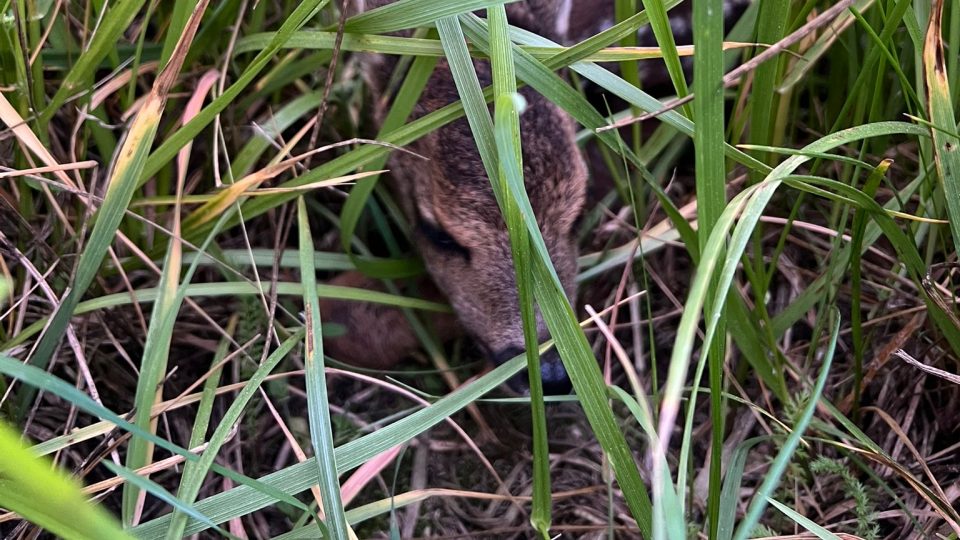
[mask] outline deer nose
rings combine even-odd
[[[568,394],[572,388],[571,382],[556,350],[552,348],[541,357],[540,365],[541,379],[545,395],[559,395]],[[527,370],[523,370],[507,381],[507,385],[516,392],[524,395],[529,394],[529,379]],[[499,365],[523,353],[523,349],[516,347],[509,347],[494,355],[494,362]]]
[[[572,384],[556,349],[551,349],[541,357],[541,378],[543,383],[544,393],[547,395],[559,395],[568,394],[572,389]]]

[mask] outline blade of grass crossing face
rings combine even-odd
[[[833,359],[839,334],[841,317],[839,312],[834,307],[829,315],[832,319],[829,345],[824,358],[820,373],[809,398],[797,422],[781,448],[766,474],[760,487],[754,495],[744,517],[734,534],[734,540],[747,540],[761,516],[769,498],[778,485],[781,477],[787,468],[804,432],[813,418],[818,403],[822,395]]]
[[[697,98],[693,104],[693,117],[697,127],[694,137],[699,246],[702,253],[710,234],[726,205],[724,140],[723,55],[723,18],[716,15],[723,12],[723,0],[700,0],[694,3],[694,43],[698,52],[694,59],[694,85]],[[711,343],[709,371],[711,426],[711,458],[709,472],[708,517],[710,536],[715,536],[718,524],[721,486],[721,473],[725,418],[723,394],[723,367],[725,339],[717,339]],[[717,306],[718,335],[725,336],[724,308]],[[681,492],[686,486],[686,468],[679,470],[677,490]],[[690,448],[692,434],[688,430],[684,434],[684,448]],[[715,279],[708,294],[714,296],[718,285]],[[664,519],[683,519],[656,513]],[[704,308],[710,312],[714,306],[708,302]],[[672,430],[673,426],[660,426]],[[654,486],[663,485],[654,481]]]
[[[923,66],[927,88],[927,103],[931,124],[939,128],[931,127],[931,134],[934,145],[934,154],[937,171],[942,180],[955,251],[960,251],[960,138],[949,134],[955,132],[957,124],[953,109],[942,36],[943,13],[946,3],[942,0],[934,0],[923,50]]]
[[[504,201],[504,212],[511,246],[524,334],[530,392],[533,437],[534,441],[533,502],[531,523],[544,539],[548,539],[551,517],[550,465],[549,460],[545,409],[538,351],[539,347],[533,300],[532,269],[530,264],[531,248],[529,234],[523,222],[524,218],[515,201],[508,197]],[[511,46],[507,36],[507,16],[502,5],[487,10],[490,28],[491,62],[495,99],[495,120],[494,127],[500,166],[498,178],[501,193],[506,192],[508,183],[524,185],[519,118],[515,98],[518,98]]]
[[[338,540],[346,540],[349,536],[342,503],[335,459],[331,421],[327,393],[323,354],[323,344],[320,325],[319,299],[316,287],[316,272],[313,262],[314,245],[311,234],[305,201],[302,197],[298,199],[298,229],[300,246],[301,280],[304,286],[304,305],[306,318],[305,349],[305,362],[309,426],[311,439],[318,468],[315,472],[320,489],[329,537]]]
[[[0,506],[16,513],[59,537],[70,539],[102,538],[107,539],[132,539],[103,508],[90,504],[77,485],[67,476],[52,466],[48,460],[35,456],[23,442],[20,434],[5,424],[0,423],[0,475]],[[15,362],[15,360],[3,357],[7,361]]]
[[[649,537],[651,528],[649,499],[633,457],[606,401],[605,387],[600,370],[553,267],[523,185],[508,181],[508,191],[501,193],[497,182],[492,182],[494,193],[499,201],[511,196],[522,214],[531,240],[534,275],[534,294],[559,353],[600,445],[607,453],[626,500],[645,537]],[[463,38],[463,33],[456,19],[442,19],[436,23],[448,55],[451,72],[456,83],[481,156],[490,178],[496,178],[496,150],[493,132],[486,104]],[[482,49],[490,44],[485,43],[488,29],[478,24],[471,32],[471,40]],[[514,60],[521,61],[522,51],[513,46]],[[476,22],[475,18],[467,16],[467,25]],[[514,158],[509,153],[499,158],[507,160]],[[511,101],[501,106],[512,107],[512,100],[505,98]]]
[[[106,193],[88,241],[80,256],[73,282],[31,358],[29,363],[45,368],[64,333],[77,304],[92,282],[110,245],[131,200],[151,146],[169,93],[176,81],[185,55],[209,0],[203,0],[198,4],[170,62],[161,72],[127,133],[108,181]],[[22,411],[32,398],[32,392],[23,392]]]
[[[451,313],[449,305],[365,289],[326,285],[317,285],[320,297],[374,303],[441,313]],[[275,290],[279,296],[302,296],[302,287],[300,283],[281,282],[274,284],[265,283],[260,288],[256,283],[245,281],[243,282],[208,283],[195,283],[183,286],[185,296],[194,297],[229,297],[249,295],[261,295]],[[79,303],[74,313],[78,315],[117,306],[129,305],[133,302],[154,302],[161,292],[155,288],[135,290],[132,294],[127,292],[108,295]],[[21,344],[44,328],[48,319],[41,319],[22,330],[12,339],[1,345],[5,350]],[[192,262],[198,262],[201,258],[194,258]]]

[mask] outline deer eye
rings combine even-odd
[[[438,226],[421,219],[417,227],[421,235],[428,240],[437,250],[460,256],[469,261],[470,257],[470,251],[458,242],[447,232]]]

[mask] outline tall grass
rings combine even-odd
[[[178,538],[193,534],[290,538],[426,535],[459,517],[462,529],[482,533],[462,512],[423,512],[482,501],[509,502],[502,535],[600,534],[680,539],[694,531],[718,540],[807,531],[823,539],[850,534],[919,537],[960,535],[951,452],[955,453],[960,388],[929,373],[957,372],[960,331],[953,291],[960,222],[959,2],[917,0],[767,1],[750,5],[737,26],[724,30],[721,0],[694,1],[692,85],[679,59],[692,53],[670,31],[678,0],[610,1],[616,24],[568,47],[508,24],[503,0],[407,0],[347,19],[338,37],[339,2],[189,2],[0,0],[0,455],[0,531],[12,538],[30,537],[38,527],[65,538]],[[393,151],[462,118],[468,122],[509,233],[528,353],[483,372],[463,339],[448,348],[424,321],[452,310],[401,285],[425,270],[408,246],[409,225],[379,180]],[[517,87],[530,86],[576,119],[594,177],[595,204],[585,211],[580,279],[589,307],[570,306],[544,244],[524,183],[520,131],[525,123]],[[362,370],[345,371],[324,353],[323,339],[343,330],[320,316],[320,297],[367,302],[405,309],[435,366],[389,372],[374,388]],[[371,103],[354,52],[404,55],[379,132],[370,140]],[[575,397],[544,397],[539,381],[535,312],[540,311],[574,386]],[[461,100],[411,120],[421,93],[439,60],[450,65]],[[322,280],[350,269],[387,281],[387,292],[325,285]],[[484,480],[461,458],[444,457],[438,424],[451,424]],[[660,56],[670,84],[651,93],[634,61]],[[532,380],[529,399],[495,399],[499,385],[525,369]],[[514,417],[529,410],[517,440],[486,425]],[[499,438],[516,470],[488,458],[497,442],[471,439],[472,432]],[[491,62],[494,85],[483,89],[473,67],[477,57]],[[626,48],[648,24],[659,48]],[[900,348],[933,368],[923,372],[892,359]],[[406,458],[405,449],[434,452],[431,468]],[[444,466],[459,473],[439,490]]]

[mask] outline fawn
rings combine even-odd
[[[433,283],[422,280],[419,290],[428,298],[449,300],[459,325],[447,317],[432,317],[433,326],[442,339],[454,336],[460,327],[469,333],[490,360],[498,365],[525,351],[514,272],[507,230],[466,120],[462,118],[410,144],[409,149],[428,160],[403,152],[394,152],[389,160],[391,191],[413,227],[413,240]],[[577,246],[571,230],[584,205],[588,172],[575,141],[574,123],[562,110],[529,88],[520,90],[528,105],[520,118],[525,186],[541,232],[569,301],[576,302]],[[341,324],[347,329],[344,336],[325,340],[326,349],[332,357],[363,367],[388,368],[417,348],[418,343],[400,310],[378,305],[330,300],[321,303],[324,320]],[[530,0],[506,6],[510,24],[560,40],[565,36],[571,0]],[[415,119],[460,99],[446,60],[439,61],[412,115]],[[380,97],[397,60],[388,56],[367,54],[364,60],[365,73],[375,96]],[[557,354],[553,350],[541,359],[541,375],[547,393],[569,392],[569,380]],[[336,284],[382,290],[382,284],[357,273],[345,273],[332,280]],[[491,85],[490,67],[486,61],[473,61],[482,85]],[[388,4],[391,0],[354,0],[356,13]],[[536,329],[541,343],[550,336],[539,312]],[[385,112],[380,98],[374,115],[379,123]],[[526,383],[518,379],[510,385],[520,390]]]

